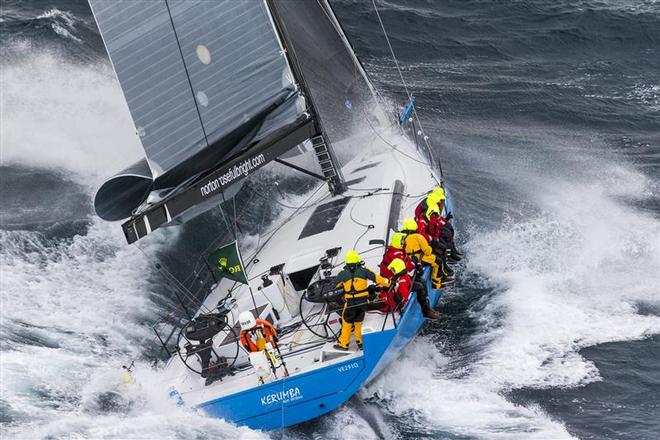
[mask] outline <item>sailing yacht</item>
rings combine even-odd
[[[181,404],[250,428],[269,430],[291,426],[320,416],[340,406],[387,367],[420,330],[425,320],[413,294],[400,311],[367,311],[363,326],[363,348],[351,344],[346,352],[333,347],[341,326],[341,291],[336,288],[333,277],[342,269],[345,252],[356,249],[368,267],[377,268],[389,238],[431,188],[443,184],[441,169],[417,120],[413,96],[396,118],[390,118],[327,0],[215,0],[89,0],[146,155],[144,159],[105,181],[94,198],[97,215],[109,221],[121,220],[127,243],[135,243],[162,227],[180,224],[234,197],[244,182],[273,160],[320,180],[294,214],[274,220],[275,227],[261,237],[248,262],[241,257],[239,243],[228,243],[206,257],[216,280],[197,311],[178,329],[172,329],[174,348],[158,335],[170,356],[163,373],[163,392]],[[247,312],[277,329],[277,338],[253,354],[244,347],[239,316]],[[298,155],[311,153],[319,164],[320,173],[290,162]],[[443,289],[432,289],[428,270],[422,275],[432,304],[437,304]],[[335,150],[354,151],[352,159],[340,166]],[[451,200],[447,191],[446,212],[451,211]]]

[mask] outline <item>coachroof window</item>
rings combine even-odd
[[[310,218],[304,227],[298,239],[301,239],[327,231],[333,230],[344,209],[348,203],[350,199],[348,196],[316,207]]]

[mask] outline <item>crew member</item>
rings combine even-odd
[[[365,315],[365,311],[369,301],[369,297],[373,289],[369,286],[370,281],[372,286],[378,285],[389,288],[389,281],[365,267],[360,255],[354,250],[349,250],[346,255],[345,260],[346,265],[336,278],[336,287],[342,287],[344,291],[344,307],[342,313],[342,324],[341,333],[334,348],[340,350],[348,350],[351,335],[354,331],[355,338],[358,348],[362,350],[362,325]]]
[[[411,257],[415,263],[427,264],[431,266],[431,272],[433,285],[436,289],[442,287],[442,280],[440,270],[440,264],[439,260],[433,251],[426,238],[417,232],[418,226],[416,221],[412,218],[405,218],[402,225],[405,236],[404,242],[406,254]]]
[[[260,319],[255,319],[251,311],[243,311],[239,316],[239,320],[241,328],[240,337],[240,344],[249,352],[254,352],[266,350],[266,344],[270,342],[271,348],[275,348],[277,343],[277,332],[274,326],[268,321]]]
[[[418,232],[425,237],[440,260],[440,269],[443,276],[443,282],[447,284],[454,281],[453,276],[453,271],[447,264],[447,250],[449,246],[443,238],[443,228],[447,222],[440,214],[439,208],[437,204],[431,204],[427,209],[425,214],[417,219]]]
[[[424,317],[431,319],[439,319],[440,315],[430,307],[427,293],[424,284],[418,279],[413,280],[408,272],[406,264],[402,259],[394,259],[388,267],[391,273],[393,274],[390,281],[392,286],[387,290],[388,295],[384,298],[381,298],[387,306],[384,311],[391,310],[400,310],[405,304],[413,290],[417,292],[417,298],[422,310]]]
[[[393,260],[397,259],[401,259],[407,267],[407,271],[411,271],[415,268],[415,264],[405,252],[404,247],[405,233],[397,232],[392,235],[389,245],[386,246],[386,251],[379,266],[381,276],[390,279],[394,275],[388,267]]]
[[[431,190],[427,195],[417,206],[415,210],[415,219],[422,217],[426,212],[429,206],[437,204],[441,213],[442,213],[445,207],[445,202],[446,196],[443,188],[438,186]]]
[[[442,214],[445,208],[446,196],[443,187],[436,187],[431,191],[429,192],[426,198],[419,203],[415,210],[415,219],[419,219],[425,216],[427,211],[430,206],[437,205],[440,215]],[[451,261],[456,262],[460,261],[463,256],[456,247],[454,240],[455,232],[450,221],[454,216],[448,212],[444,218],[445,222],[441,230],[441,237],[447,244],[450,251],[449,257]]]

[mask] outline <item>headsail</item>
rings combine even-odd
[[[295,0],[268,0],[268,4],[282,29],[288,50],[292,53],[295,60],[295,68],[299,69],[305,86],[313,103],[314,110],[331,142],[336,143],[349,137],[356,125],[364,122],[364,118],[376,105],[375,91],[327,0],[311,0],[303,2]]]

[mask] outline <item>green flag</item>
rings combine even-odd
[[[233,242],[215,250],[209,257],[209,262],[210,266],[218,278],[225,278],[245,284],[248,284],[238,246],[236,241]]]

